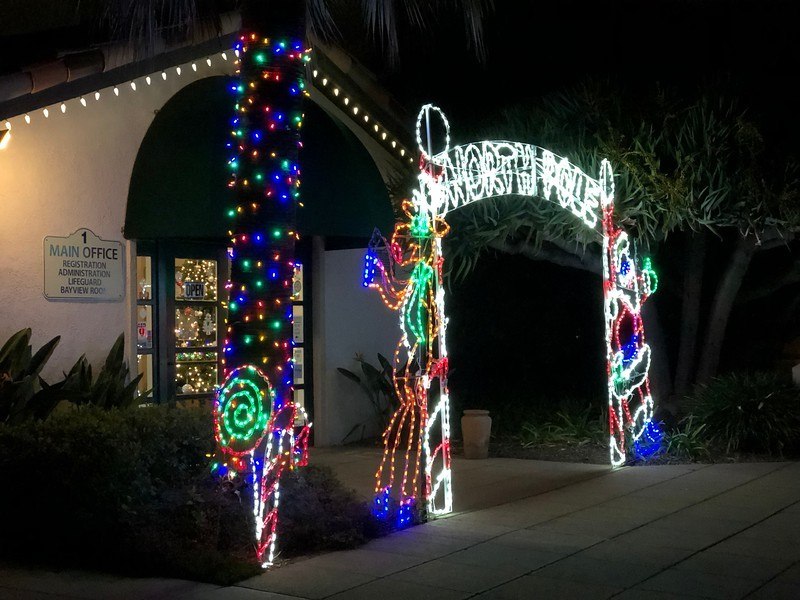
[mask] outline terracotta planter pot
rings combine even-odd
[[[488,457],[488,452],[491,427],[492,421],[488,410],[464,410],[461,422],[464,451],[465,458],[470,459],[484,459]]]

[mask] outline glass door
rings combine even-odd
[[[157,353],[155,344],[154,295],[153,256],[149,249],[140,249],[136,261],[136,277],[137,299],[136,313],[137,359],[138,373],[143,375],[138,386],[138,393],[144,399],[152,400],[154,396],[155,369]]]
[[[158,402],[183,401],[199,401],[212,398],[220,373],[221,339],[226,313],[226,295],[224,287],[229,271],[227,251],[218,244],[177,241],[138,242],[137,271],[137,339],[139,372],[143,374],[140,392],[151,391],[148,395]]]
[[[186,253],[172,259],[174,288],[172,317],[174,323],[171,347],[173,354],[170,366],[174,366],[173,382],[175,399],[204,397],[211,397],[218,382],[220,349],[218,333],[221,329],[220,276],[220,265],[217,257]]]

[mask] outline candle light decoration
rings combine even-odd
[[[375,476],[374,513],[382,518],[394,515],[399,526],[408,524],[421,490],[427,513],[435,515],[453,511],[450,447],[448,368],[442,238],[448,234],[447,213],[479,200],[497,196],[514,195],[559,203],[595,233],[603,249],[603,280],[609,415],[610,462],[615,467],[627,461],[626,439],[633,440],[633,450],[644,456],[660,441],[660,432],[653,422],[653,400],[649,386],[650,348],[645,342],[641,305],[657,288],[657,276],[648,257],[638,266],[626,233],[613,223],[614,187],[611,165],[603,159],[599,179],[593,179],[567,160],[537,146],[517,142],[486,141],[450,148],[449,123],[440,108],[425,104],[418,115],[416,136],[420,154],[419,188],[402,205],[403,217],[388,240],[375,231],[365,255],[361,285],[378,291],[386,307],[398,311],[401,337],[394,355],[394,385],[401,402],[383,435],[384,454]],[[434,155],[430,147],[430,115],[438,115],[445,129],[445,148]],[[422,143],[422,119],[428,124],[427,147]]]
[[[243,34],[235,46],[239,76],[231,81],[230,89],[235,99],[235,113],[231,123],[230,187],[235,190],[235,204],[227,208],[232,246],[227,325],[221,361],[224,379],[216,399],[215,428],[221,456],[214,468],[227,477],[249,474],[253,488],[256,545],[258,558],[265,567],[274,562],[281,472],[306,464],[309,426],[305,412],[293,403],[292,322],[292,277],[294,272],[295,212],[300,197],[300,132],[303,122],[302,99],[308,96],[302,73],[311,53],[300,40],[265,38],[254,33]]]

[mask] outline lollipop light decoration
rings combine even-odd
[[[276,549],[278,514],[280,495],[280,479],[284,471],[307,465],[308,458],[308,441],[311,425],[303,408],[291,402],[279,402],[266,376],[255,366],[247,365],[232,371],[226,381],[217,391],[214,408],[214,427],[216,440],[222,457],[212,465],[212,470],[222,477],[248,477],[253,491],[253,513],[255,526],[256,554],[263,567],[273,565]]]

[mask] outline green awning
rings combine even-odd
[[[158,112],[142,143],[134,165],[129,191],[125,224],[125,238],[132,239],[186,238],[227,239],[225,208],[230,203],[229,172],[226,166],[230,151],[226,147],[229,137],[233,100],[228,88],[229,77],[212,77],[195,82],[179,92]],[[298,228],[301,234],[356,237],[368,237],[375,226],[390,232],[394,221],[387,190],[371,157],[352,132],[310,101],[304,106],[303,147],[300,156],[302,176],[301,199],[306,207],[298,209]]]

